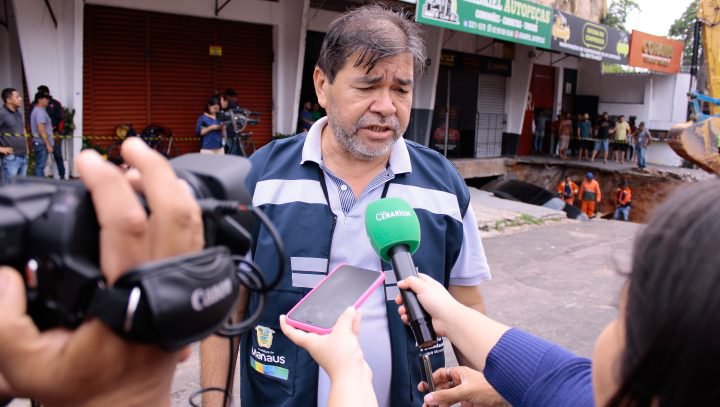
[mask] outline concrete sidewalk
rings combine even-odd
[[[509,227],[530,224],[541,224],[550,221],[564,221],[568,220],[565,212],[534,205],[527,204],[520,202],[495,197],[492,193],[475,188],[469,188],[471,196],[471,205],[474,211],[479,229],[484,238],[489,233]]]

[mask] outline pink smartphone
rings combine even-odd
[[[356,267],[345,264],[340,264],[331,272],[286,314],[288,324],[299,329],[323,335],[330,333],[340,315],[350,306],[358,307],[384,282],[384,273]]]

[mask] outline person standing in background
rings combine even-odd
[[[618,220],[629,221],[630,210],[631,208],[632,193],[630,188],[629,188],[627,180],[623,179],[618,187],[615,192],[615,203],[616,207],[614,215],[614,220]]]
[[[577,195],[579,190],[577,184],[573,182],[569,175],[557,186],[557,192],[559,195],[567,204],[572,206]]]
[[[62,151],[62,136],[65,127],[64,112],[62,104],[52,96],[45,110],[51,121],[54,141],[53,152],[53,160],[56,166],[59,179],[65,179],[65,175],[66,171]],[[40,85],[37,89],[38,93],[50,94],[49,88],[45,85]],[[35,101],[31,104],[31,114],[33,109],[36,105]]]
[[[7,184],[12,176],[22,176],[26,175],[27,169],[27,154],[28,150],[26,132],[24,125],[24,120],[20,111],[22,104],[22,98],[17,90],[13,88],[5,88],[1,93],[4,105],[0,110],[0,154],[2,154],[2,183]]]
[[[549,119],[548,113],[544,110],[539,110],[541,111],[536,112],[534,123],[535,127],[533,145],[533,149],[535,154],[542,154],[543,142],[547,120]]]
[[[201,139],[200,153],[207,154],[224,154],[223,143],[224,132],[225,126],[218,120],[217,115],[220,109],[220,98],[213,96],[208,101],[204,113],[198,117],[196,128],[196,133]]]
[[[580,151],[578,157],[578,161],[582,160],[583,152],[585,152],[585,159],[589,161],[590,159],[590,152],[594,143],[591,139],[592,133],[592,124],[587,113],[585,113],[582,117],[578,124],[578,137],[580,140]]]
[[[596,203],[600,203],[602,198],[601,189],[597,180],[595,180],[592,172],[588,172],[580,187],[579,195],[581,199],[581,210],[590,218],[594,217],[596,208]]]
[[[628,143],[627,154],[626,158],[628,162],[632,160],[634,165],[638,164],[635,152],[635,147],[637,141],[635,137],[637,131],[636,118],[635,116],[630,116],[628,122],[630,128],[630,132],[628,135]]]
[[[610,134],[614,127],[614,123],[611,121],[607,112],[603,112],[602,117],[598,120],[596,128],[597,136],[597,140],[595,143],[593,152],[590,161],[593,162],[601,148],[604,150],[604,163],[608,164],[607,163],[609,152],[609,144]]]
[[[625,155],[627,148],[628,136],[630,133],[630,128],[629,124],[625,120],[624,115],[620,115],[617,123],[615,127],[615,139],[617,143],[614,153],[613,151],[615,161],[624,164],[625,162]]]
[[[550,147],[550,155],[552,156],[556,155],[559,146],[560,124],[563,118],[563,114],[558,114],[555,120],[552,120],[550,124],[551,137],[550,144],[549,149]],[[548,113],[551,118],[551,115],[548,111]]]
[[[320,105],[316,102],[315,101],[312,105],[311,117],[313,121],[314,122],[325,116],[326,114]]]
[[[55,141],[53,135],[52,121],[46,111],[47,106],[52,98],[48,93],[38,92],[35,97],[35,106],[32,110],[30,120],[31,132],[33,136],[33,142],[35,158],[35,168],[34,175],[38,177],[44,177],[45,169],[50,154],[53,154]]]
[[[308,132],[315,120],[313,119],[312,104],[310,101],[306,101],[304,104],[302,109],[300,113],[300,132]]]
[[[572,124],[571,115],[568,113],[562,116],[562,120],[558,123],[559,143],[559,155],[562,160],[566,160],[568,157],[566,152],[569,147],[570,142],[570,138],[572,134],[572,130],[573,126]]]
[[[224,95],[228,102],[227,110],[232,110],[240,108],[237,102],[237,98],[238,94],[234,88],[227,88],[225,91]]]
[[[637,132],[637,138],[636,151],[638,168],[645,168],[646,164],[646,159],[647,149],[651,141],[651,135],[650,131],[645,128],[645,122],[640,122]]]

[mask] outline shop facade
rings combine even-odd
[[[179,141],[180,152],[195,151],[194,123],[212,93],[233,87],[239,92],[239,105],[261,113],[260,124],[252,129],[257,147],[269,142],[276,133],[291,134],[297,131],[299,111],[304,102],[314,96],[311,78],[315,60],[328,25],[342,13],[313,0],[232,0],[228,2],[159,0],[49,0],[46,5],[18,0],[9,0],[8,30],[0,31],[0,50],[11,56],[0,63],[0,75],[5,85],[25,90],[30,98],[39,84],[48,85],[57,99],[75,110],[75,131],[69,150],[76,154],[81,148],[83,135],[103,146],[113,142],[117,125],[132,123],[137,130],[151,124],[170,127]],[[532,142],[532,120],[539,108],[550,112],[554,118],[559,112],[591,113],[642,104],[665,93],[671,75],[652,77],[652,94],[635,78],[632,86],[613,85],[611,81],[629,81],[601,74],[601,61],[626,63],[628,34],[613,31],[565,12],[524,0],[486,2],[418,0],[415,18],[423,25],[427,54],[426,74],[416,82],[410,124],[405,137],[455,158],[480,158],[529,153]],[[575,36],[593,42],[583,50]],[[683,81],[673,79],[673,89],[680,89]],[[611,97],[605,94],[612,89],[624,90]],[[642,115],[654,123],[652,112]]]
[[[116,126],[130,123],[138,131],[151,124],[170,128],[176,138],[179,154],[198,150],[198,140],[194,133],[196,119],[203,111],[210,96],[229,88],[237,89],[239,106],[260,113],[260,124],[251,128],[256,146],[267,144],[275,133],[292,134],[296,129],[299,69],[307,24],[310,0],[235,0],[222,4],[214,1],[134,0],[51,0],[45,3],[8,0],[7,30],[0,32],[0,49],[9,57],[0,63],[0,75],[4,86],[23,90],[29,99],[39,85],[47,85],[55,98],[75,111],[74,121],[75,129],[68,143],[68,162],[72,160],[86,142],[105,147],[116,141]]]

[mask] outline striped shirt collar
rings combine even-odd
[[[328,121],[327,117],[323,117],[315,122],[310,129],[305,140],[302,153],[301,164],[310,161],[322,165],[321,138],[321,134]],[[388,168],[395,174],[410,173],[412,170],[409,153],[404,138],[400,138],[393,146],[391,150],[389,164]]]

